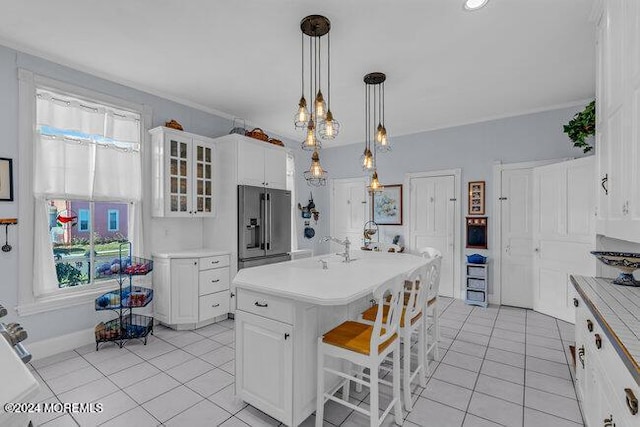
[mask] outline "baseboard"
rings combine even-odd
[[[36,360],[44,358],[90,344],[95,343],[94,327],[51,338],[31,343],[26,341],[24,344],[28,351],[32,354],[33,358],[32,360]]]

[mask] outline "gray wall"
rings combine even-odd
[[[19,192],[18,171],[20,165],[18,141],[18,68],[23,68],[38,74],[150,107],[152,111],[152,127],[158,126],[170,119],[175,119],[182,124],[187,131],[206,136],[215,137],[226,135],[233,125],[229,120],[75,70],[15,50],[0,46],[0,126],[3,130],[3,136],[0,142],[0,156],[14,159],[15,202],[0,202],[0,217],[18,217]],[[18,302],[18,280],[27,281],[31,278],[18,278],[17,262],[20,251],[18,240],[19,229],[30,225],[21,223],[19,227],[10,227],[9,239],[15,249],[9,253],[2,252],[0,256],[0,269],[2,276],[0,283],[0,302],[11,311],[6,321],[18,321],[26,327],[30,336],[28,343],[93,327],[99,321],[104,319],[105,313],[95,313],[92,303],[28,316],[18,317],[14,309]],[[153,251],[199,248],[203,246],[203,219],[151,219],[150,212],[143,207],[145,226],[145,251],[148,255]],[[145,190],[145,204],[150,207],[150,184]]]
[[[526,115],[397,137],[390,136],[394,151],[378,155],[378,172],[382,184],[403,184],[406,173],[462,168],[462,221],[467,213],[466,189],[468,181],[486,180],[486,214],[489,218],[489,239],[495,231],[493,202],[497,195],[493,194],[493,165],[497,162],[512,163],[583,156],[582,151],[574,148],[562,130],[562,126],[583,107],[579,106]],[[324,161],[332,178],[351,178],[363,175],[359,160],[364,148],[362,143],[324,150]],[[381,226],[381,240],[390,242],[394,235],[404,233],[401,226]],[[493,253],[491,247],[487,251],[463,250],[463,253],[482,253],[489,256]],[[464,225],[459,243],[464,244]],[[393,126],[389,123],[388,128],[393,132]]]

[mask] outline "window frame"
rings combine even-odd
[[[110,232],[119,232],[120,230],[120,210],[118,209],[108,209],[107,212],[107,230]],[[111,228],[111,214],[114,213],[115,215],[115,228]]]
[[[89,209],[78,209],[78,231],[81,232],[90,232],[91,228],[91,210]],[[86,220],[87,222],[87,227],[85,230],[82,226],[83,219],[82,217],[84,212],[86,212],[87,216]]]
[[[88,303],[94,300],[98,295],[117,288],[117,280],[106,280],[75,287],[59,288],[43,295],[35,295],[33,271],[34,255],[34,231],[35,199],[33,195],[33,140],[35,136],[36,106],[36,89],[41,88],[65,93],[116,108],[137,112],[140,116],[140,147],[143,166],[142,186],[146,185],[145,166],[150,139],[148,135],[148,130],[151,123],[151,108],[146,105],[132,102],[36,74],[23,68],[18,68],[18,122],[19,158],[32,160],[22,160],[19,169],[19,194],[18,215],[19,219],[18,240],[20,247],[20,254],[18,262],[18,302],[16,309],[19,316],[26,316]],[[147,203],[147,197],[143,195],[143,203]],[[145,235],[146,231],[140,230],[139,235]]]

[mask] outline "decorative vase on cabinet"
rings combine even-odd
[[[163,127],[158,127],[149,131],[152,137],[153,217],[201,217],[214,215],[214,182],[213,178],[214,158],[214,145],[210,139],[196,135]]]

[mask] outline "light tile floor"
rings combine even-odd
[[[533,311],[507,307],[472,308],[457,300],[442,299],[440,360],[430,362],[431,371],[425,388],[415,385],[413,389],[414,410],[405,414],[404,426],[445,427],[517,426],[524,427],[575,427],[583,425],[568,363],[568,345],[573,339],[573,326]],[[193,332],[173,330],[158,326],[146,346],[132,341],[122,349],[106,344],[98,351],[91,345],[33,362],[32,369],[43,387],[35,402],[102,402],[104,409],[101,414],[35,414],[34,425],[57,426],[216,426],[279,426],[278,422],[233,396],[234,368],[233,320],[228,320]],[[325,408],[325,426],[368,426],[368,420],[360,414],[330,401]],[[356,405],[368,407],[369,397],[366,389],[361,393],[352,392],[352,400]],[[390,388],[382,386],[380,404],[389,403]],[[315,421],[313,414],[303,425],[312,427]],[[384,425],[391,426],[393,422],[390,415]]]

